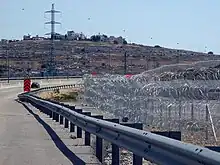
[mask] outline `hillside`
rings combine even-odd
[[[124,52],[127,51],[127,72],[135,74],[164,65],[179,63],[191,63],[195,61],[220,59],[220,56],[203,53],[189,51],[147,46],[131,44],[123,45],[115,44],[111,44],[103,42],[79,41],[55,41],[55,53],[56,65],[59,75],[64,75],[69,71],[69,75],[77,75],[85,73],[98,72],[96,73],[105,72],[122,74],[124,69]],[[39,76],[41,71],[43,71],[49,56],[50,50],[50,41],[46,40],[42,41],[36,40],[31,40],[29,41],[18,41],[9,43],[7,47],[1,43],[0,48],[0,56],[1,76],[5,76],[7,73],[5,69],[7,65],[6,50],[8,48],[10,71],[10,76],[24,76],[24,74],[30,65],[32,76]]]

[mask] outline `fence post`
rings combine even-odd
[[[112,165],[120,165],[120,156],[119,147],[116,145],[112,143]],[[115,123],[119,123],[119,119],[104,119],[107,121],[114,122]]]
[[[205,118],[206,122],[205,133],[206,140],[208,140],[209,139],[208,134],[208,117],[209,117],[208,113],[209,115],[208,106],[206,103],[205,110],[206,108],[205,113]]]
[[[97,135],[96,138],[96,156],[101,163],[103,162],[103,139],[98,137]],[[103,119],[103,116],[102,115],[98,115],[96,116],[92,116],[95,118],[99,119]],[[97,132],[99,132],[99,129],[102,129],[100,128],[97,128]]]

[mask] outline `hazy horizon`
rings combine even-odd
[[[17,4],[15,0],[1,0],[0,12],[1,28],[0,39],[22,39],[24,35],[30,34],[33,36],[37,35],[41,36],[50,31],[50,26],[44,27],[44,22],[49,21],[49,19],[44,18],[44,12],[51,9],[52,3],[55,3],[55,9],[61,11],[63,15],[57,15],[56,20],[62,23],[62,27],[56,26],[56,32],[63,34],[69,30],[73,30],[76,32],[82,32],[86,35],[90,36],[97,33],[116,36],[122,36],[129,42],[151,46],[158,45],[168,48],[190,50],[200,52],[205,52],[212,51],[216,54],[220,54],[220,48],[218,42],[218,38],[220,38],[220,23],[217,21],[220,14],[220,10],[218,10],[218,6],[220,6],[220,1],[216,0],[213,0],[209,2],[204,0],[195,0],[193,1],[187,0],[179,2],[172,0],[157,0],[159,1],[143,0],[136,1],[130,0],[114,0],[108,1],[96,0],[92,1],[86,0],[66,0],[65,2],[60,0],[48,1],[39,0],[37,1],[20,0]]]

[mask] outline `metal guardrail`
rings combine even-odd
[[[20,95],[29,94],[34,94],[38,92],[47,91],[57,89],[63,89],[77,87],[83,87],[83,84],[79,84],[81,83],[77,84],[74,84],[60,85],[49,87],[44,87],[37,89],[30,91],[32,92],[27,92]]]
[[[121,125],[113,122],[106,121],[102,119],[98,119],[94,117],[91,117],[91,112],[90,114],[82,113],[82,110],[77,110],[74,106],[64,107],[64,105],[58,102],[46,100],[34,95],[31,91],[30,93],[24,93],[17,96],[21,101],[25,101],[30,103],[34,106],[43,112],[47,114],[52,118],[61,124],[62,124],[64,118],[66,128],[68,127],[67,124],[70,121],[72,127],[77,125],[77,137],[82,137],[82,130],[86,131],[85,132],[85,144],[90,145],[90,134],[96,135],[99,145],[95,146],[99,148],[96,153],[98,153],[102,155],[100,151],[100,146],[102,146],[102,138],[112,143],[112,160],[117,163],[113,165],[119,165],[119,146],[127,149],[135,154],[137,160],[133,160],[133,163],[136,165],[142,164],[142,157],[150,161],[159,165],[220,165],[220,153],[213,151],[203,147],[190,144],[158,135],[153,133],[140,130]],[[49,87],[39,89],[32,92],[38,92],[44,90],[49,90],[59,88],[73,87],[74,85],[67,85],[63,86]],[[95,155],[99,157],[98,154]]]
[[[68,76],[70,77],[64,76],[49,76],[47,77],[29,77],[33,80],[48,79],[67,79],[78,78],[82,78],[82,76]],[[24,77],[10,77],[9,80],[24,80]],[[9,79],[7,78],[0,78],[0,81],[6,81]]]

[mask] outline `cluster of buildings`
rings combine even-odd
[[[125,44],[127,43],[125,39],[126,38],[120,37],[109,36],[102,34],[94,35],[89,38],[81,32],[82,33],[77,33],[73,31],[66,31],[68,32],[64,35],[56,33],[54,36],[55,40],[61,40],[78,41],[76,40],[84,41],[82,40],[87,41],[102,42],[106,42],[114,44]],[[29,34],[23,36],[23,40],[50,40],[50,37],[43,37],[38,35],[34,36],[32,36]],[[2,39],[0,42],[2,44],[6,44],[12,42],[16,42],[20,40],[10,40]]]
[[[116,37],[112,36],[108,37],[105,35],[100,35],[99,33],[100,39],[100,41],[103,42],[115,43],[122,44],[126,41],[125,40],[124,38],[120,36],[121,37]]]
[[[87,38],[81,31],[81,33],[77,33],[73,31],[66,31],[68,32],[64,35],[56,33],[54,36],[55,39],[58,40],[91,40],[92,36],[91,38]],[[98,36],[101,42],[105,42],[114,43],[122,44],[126,41],[125,40],[124,38],[120,36],[121,37],[117,37],[111,36],[109,37],[105,35],[104,35],[99,34],[94,36]],[[32,36],[28,34],[23,36],[23,40],[47,40],[50,38],[42,37],[41,37],[37,35],[36,36]]]
[[[38,36],[38,35],[32,37],[29,33],[28,35],[24,35],[23,38],[23,40],[45,40],[48,38]]]

